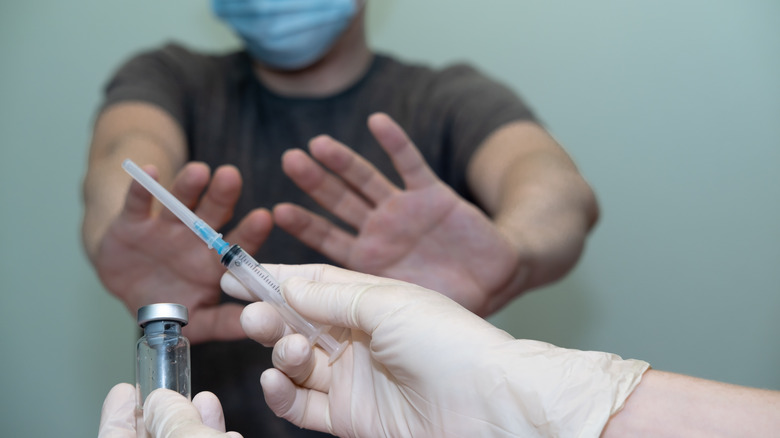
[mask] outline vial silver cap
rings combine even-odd
[[[188,323],[188,310],[184,305],[172,303],[158,303],[154,304],[148,305],[141,307],[138,311],[137,318],[138,326],[143,327],[150,322],[157,321],[174,321],[179,322],[183,326]]]

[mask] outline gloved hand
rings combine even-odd
[[[267,403],[275,413],[297,425],[342,436],[369,437],[579,436],[598,437],[610,417],[618,411],[650,365],[642,361],[624,360],[613,354],[572,350],[537,341],[518,340],[475,315],[443,295],[414,285],[322,265],[289,266],[265,265],[282,283],[283,296],[300,314],[311,321],[348,329],[345,334],[352,343],[332,365],[320,348],[311,349],[303,335],[286,336],[275,345],[273,356],[275,368],[264,371],[261,380]],[[242,312],[242,325],[249,336],[267,345],[290,331],[267,303],[252,303]],[[228,273],[222,278],[222,289],[237,298],[252,299],[248,292]]]
[[[159,389],[152,392],[147,398],[144,404],[144,421],[150,437],[164,437],[169,438],[182,437],[205,438],[217,437],[228,438],[241,438],[240,434],[233,432],[225,433],[225,425],[220,402],[213,393],[202,392],[195,396],[191,402],[181,395],[173,391],[165,389]],[[102,410],[99,431],[99,438],[136,438],[136,394],[132,384],[122,383],[113,387],[105,399]]]

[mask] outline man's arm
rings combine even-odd
[[[327,136],[316,137],[309,144],[310,156],[299,150],[288,151],[283,157],[283,170],[302,190],[356,231],[352,233],[322,217],[293,204],[279,204],[274,209],[274,218],[278,226],[338,263],[353,270],[404,280],[444,293],[478,315],[489,315],[532,285],[556,279],[573,265],[580,253],[585,235],[597,216],[593,195],[565,154],[543,131],[526,124],[508,125],[491,136],[478,150],[469,170],[478,196],[496,216],[497,222],[458,194],[437,177],[401,127],[385,114],[377,113],[369,117],[369,129],[390,158],[403,181],[403,188],[395,186],[371,164],[346,146]],[[551,267],[536,266],[553,262]]]
[[[83,191],[85,208],[82,229],[83,242],[90,260],[95,263],[99,245],[113,219],[117,217],[122,208],[125,196],[132,178],[120,169],[123,160],[129,158],[141,164],[154,164],[157,168],[160,182],[164,185],[169,184],[178,170],[184,165],[187,155],[186,145],[183,132],[173,118],[156,106],[139,102],[114,104],[100,114],[95,125],[88,161],[87,173],[83,183]]]
[[[499,308],[521,292],[559,279],[573,267],[581,254],[587,235],[598,219],[599,211],[595,195],[566,152],[543,128],[532,122],[514,122],[501,128],[489,136],[477,150],[471,160],[467,172],[469,185],[478,201],[491,217],[495,225],[519,253],[520,266],[514,279],[498,290],[490,291],[491,295],[489,307],[491,312]]]
[[[692,437],[765,437],[776,436],[780,430],[780,392],[749,388],[666,372],[650,370],[645,373],[640,383],[627,400],[623,409],[612,417],[603,432],[602,437]]]
[[[240,304],[220,304],[219,280],[224,270],[217,258],[175,215],[165,209],[153,209],[151,195],[122,170],[121,161],[131,158],[148,171],[159,174],[161,182],[170,188],[171,193],[214,229],[219,229],[232,218],[235,205],[241,192],[241,176],[234,166],[220,166],[212,176],[209,167],[202,163],[188,163],[184,135],[172,117],[157,107],[142,103],[128,103],[111,106],[98,118],[84,186],[85,205],[83,235],[85,247],[103,285],[124,304],[132,315],[142,306],[156,302],[175,302],[188,306],[190,321],[184,332],[193,343],[215,340],[239,339],[245,336],[239,324]],[[271,230],[272,220],[268,210],[258,209],[248,213],[226,237],[228,241],[238,244],[251,253],[258,249]]]

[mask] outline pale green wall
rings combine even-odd
[[[780,14],[777,0],[627,2],[623,1],[555,2],[509,0],[370,0],[370,24],[374,46],[438,65],[457,60],[469,61],[520,91],[573,156],[598,194],[604,214],[577,269],[562,282],[516,301],[491,320],[519,337],[537,338],[573,348],[606,350],[648,360],[656,367],[735,383],[780,389],[780,207]],[[102,84],[119,62],[133,52],[175,37],[196,47],[217,48],[235,44],[229,33],[210,17],[207,0],[49,1],[3,2],[0,6],[0,238],[4,248],[0,266],[0,349],[0,422],[3,436],[95,436],[101,401],[113,383],[133,380],[134,321],[120,304],[103,291],[82,253],[78,236],[81,209],[79,189],[93,114]]]

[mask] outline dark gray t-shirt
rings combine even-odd
[[[281,154],[291,148],[305,148],[309,140],[318,134],[328,134],[355,150],[401,187],[401,182],[391,163],[366,126],[367,117],[374,112],[385,112],[403,127],[438,176],[466,198],[471,199],[466,180],[466,167],[474,151],[490,134],[509,122],[520,120],[535,120],[532,113],[512,90],[488,78],[467,65],[456,65],[440,70],[402,63],[387,56],[376,55],[367,73],[354,85],[335,95],[322,98],[291,98],[275,94],[259,82],[253,71],[251,57],[243,51],[220,55],[194,53],[179,45],[169,44],[161,49],[140,54],[123,65],[107,85],[103,108],[121,101],[144,101],[157,105],[169,113],[181,126],[186,135],[191,160],[205,161],[213,168],[228,163],[237,166],[244,178],[244,188],[232,222],[221,231],[225,232],[254,207],[271,208],[279,202],[293,202],[327,217],[331,217],[292,183],[281,171]],[[235,430],[249,437],[315,436],[275,417],[265,405],[259,385],[259,373],[271,366],[269,350],[249,341],[201,344],[193,347],[193,390],[213,390],[222,401],[229,430]],[[329,261],[279,229],[275,229],[255,257],[263,263],[317,263]]]

